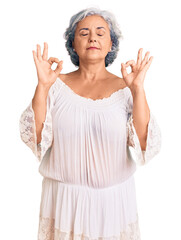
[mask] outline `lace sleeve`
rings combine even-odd
[[[57,93],[58,87],[55,80],[55,83],[50,87],[49,92],[47,98],[47,110],[45,120],[43,123],[43,128],[41,134],[41,141],[38,145],[37,142],[36,129],[35,120],[35,115],[32,106],[32,99],[28,106],[23,112],[20,117],[19,124],[20,136],[22,140],[33,152],[37,158],[38,162],[41,162],[44,156],[48,149],[50,149],[53,141],[52,120],[51,110],[54,105],[55,94]]]
[[[150,112],[150,119],[148,124],[147,137],[146,150],[142,150],[141,147],[138,136],[134,127],[133,122],[133,117],[132,113],[133,105],[133,100],[132,95],[130,92],[127,102],[127,112],[128,114],[126,127],[127,129],[127,146],[130,146],[134,148],[135,155],[135,159],[134,159],[138,165],[144,165],[150,161],[154,156],[160,152],[161,146],[161,131],[159,127],[155,117],[151,111]]]

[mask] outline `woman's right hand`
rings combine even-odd
[[[50,88],[53,83],[54,83],[62,69],[62,67],[63,61],[59,61],[58,58],[50,57],[48,60],[48,45],[45,41],[44,44],[44,48],[42,57],[41,55],[41,49],[39,44],[37,44],[37,54],[33,49],[33,56],[37,71],[38,80],[38,84],[43,86],[47,88]],[[54,62],[58,63],[57,64],[57,68],[54,70],[51,69],[51,67]]]

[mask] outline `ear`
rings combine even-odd
[[[110,50],[111,52],[112,44],[112,40],[110,43]]]
[[[72,46],[74,49],[74,41],[72,41]]]

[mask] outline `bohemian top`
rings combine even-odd
[[[152,112],[150,110],[150,118],[147,130],[147,139],[146,150],[142,151],[136,131],[133,124],[133,117],[132,113],[133,107],[133,99],[129,87],[117,90],[108,97],[95,100],[81,96],[76,93],[58,77],[49,90],[47,100],[47,107],[46,116],[41,134],[41,142],[37,144],[35,120],[35,115],[32,106],[32,100],[20,116],[20,132],[21,138],[28,147],[32,150],[40,164],[39,171],[42,176],[63,182],[68,183],[87,186],[94,188],[102,188],[111,186],[122,182],[129,178],[136,171],[136,165],[144,165],[160,151],[161,143],[161,134],[160,129]]]

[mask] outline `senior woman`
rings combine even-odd
[[[38,236],[38,240],[81,239],[114,239],[125,240],[141,239],[140,235],[134,177],[137,165],[143,165],[147,163],[160,151],[161,143],[161,132],[154,116],[148,106],[143,85],[146,73],[154,57],[149,57],[148,51],[142,60],[142,47],[138,53],[137,61],[131,60],[121,66],[122,78],[111,73],[106,69],[116,58],[119,47],[119,39],[123,36],[113,14],[96,8],[89,8],[76,13],[70,20],[69,26],[65,31],[66,46],[72,62],[79,69],[75,71],[60,75],[63,61],[52,57],[48,59],[48,44],[44,43],[43,56],[39,45],[37,45],[37,53],[33,50],[33,55],[37,71],[38,81],[34,96],[27,108],[23,112],[20,119],[20,132],[22,140],[30,147],[40,163],[39,172],[43,177]],[[57,68],[52,71],[51,66],[55,61]],[[126,67],[131,66],[132,71],[128,75]],[[131,154],[131,147],[135,154]]]

